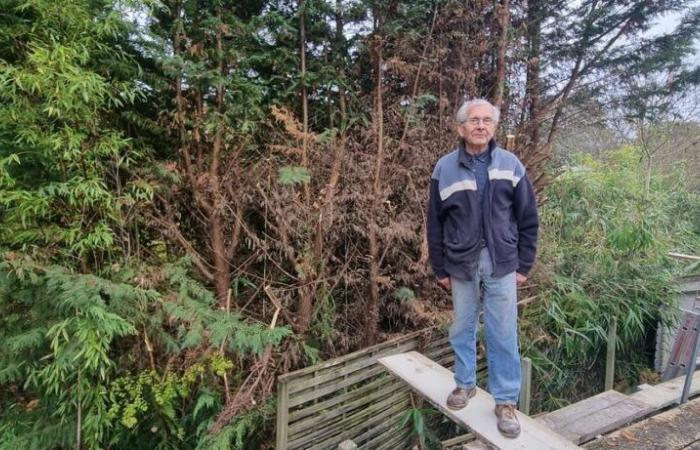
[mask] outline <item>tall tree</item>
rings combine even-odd
[[[662,33],[652,38],[644,37],[656,19],[668,13],[680,11],[692,2],[681,0],[666,2],[630,1],[619,2],[591,0],[578,3],[562,2],[553,3],[529,2],[527,11],[528,69],[526,107],[530,109],[529,120],[520,124],[520,129],[530,131],[520,134],[529,136],[523,156],[524,161],[533,174],[533,181],[538,191],[546,184],[544,165],[550,157],[553,139],[566,117],[566,108],[570,101],[585,92],[585,96],[597,95],[601,90],[636,74],[648,72],[645,67],[661,67],[678,58],[678,53],[689,54],[687,39],[697,38],[697,8],[684,15],[677,30]],[[681,36],[679,48],[668,52],[669,47],[661,45]],[[540,143],[540,132],[545,132],[546,139]]]

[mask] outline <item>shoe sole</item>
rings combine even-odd
[[[447,405],[447,408],[451,410],[456,411],[463,409],[469,404],[467,403],[462,406],[451,405]]]
[[[499,432],[505,437],[512,439],[517,438],[520,434],[520,432],[514,433],[507,433],[499,429]]]
[[[467,401],[464,405],[460,406],[451,405],[448,403],[446,403],[447,408],[451,410],[456,411],[463,409],[467,406],[468,406],[469,400],[470,399],[476,396],[476,389],[474,389],[468,394]]]

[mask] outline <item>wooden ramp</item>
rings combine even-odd
[[[456,412],[446,407],[446,399],[455,386],[452,372],[417,352],[407,352],[378,359],[390,372],[403,380],[442,411],[446,415],[461,426],[470,429],[478,437],[496,447],[505,450],[563,450],[581,448],[539,423],[516,410],[522,431],[518,438],[510,439],[502,436],[498,430],[494,413],[495,404],[491,396],[477,387],[477,395],[470,400],[467,407]]]

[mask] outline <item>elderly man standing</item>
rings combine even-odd
[[[517,286],[525,281],[535,258],[538,229],[538,220],[535,197],[523,165],[515,155],[496,145],[493,139],[499,118],[499,110],[486,100],[477,99],[464,103],[457,112],[458,131],[461,138],[458,147],[437,162],[432,175],[428,212],[427,231],[431,264],[438,283],[452,293],[454,320],[450,330],[450,341],[455,354],[455,388],[447,397],[447,406],[452,409],[463,409],[476,392],[476,340],[479,310],[483,302],[488,369],[488,388],[495,400],[498,428],[503,435],[514,438],[520,434],[520,426],[515,413],[521,382],[519,349],[517,330]]]

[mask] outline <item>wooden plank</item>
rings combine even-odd
[[[377,389],[395,385],[395,380],[391,377],[381,376],[365,384],[360,385],[346,393],[337,395],[316,404],[291,411],[289,415],[289,419],[290,423],[320,412],[329,409],[334,406],[357,397],[367,394]]]
[[[694,400],[678,407],[632,425],[588,444],[586,448],[590,449],[601,450],[617,449],[622,450],[634,450],[681,449],[700,440],[700,400]]]
[[[325,449],[330,448],[346,439],[351,439],[359,444],[364,439],[363,435],[370,431],[375,427],[399,418],[404,414],[405,410],[409,408],[410,401],[407,396],[403,401],[390,401],[375,405],[357,412],[350,416],[341,419],[323,428],[313,428],[318,430],[311,440],[306,436],[310,433],[301,433],[302,438],[297,438],[296,442],[302,442],[306,444],[302,448],[310,450]]]
[[[286,446],[288,439],[288,425],[289,421],[288,414],[288,385],[284,382],[278,382],[278,389],[277,411],[276,420],[276,450],[286,450]]]
[[[519,404],[519,409],[524,415],[529,415],[530,411],[532,376],[532,361],[526,357],[521,359],[521,369],[522,377]]]
[[[371,354],[359,360],[338,365],[328,369],[320,375],[301,380],[288,381],[289,385],[289,392],[292,397],[296,396],[303,390],[315,388],[321,388],[328,383],[333,383],[338,379],[370,366],[375,365],[378,358],[415,349],[417,345],[413,342],[409,342],[398,346],[385,349],[379,351],[375,354]]]
[[[579,433],[578,438],[571,436],[580,443],[605,432],[618,427],[623,423],[632,421],[675,403],[680,398],[684,377],[679,377],[655,386],[645,385],[640,386],[640,391],[628,396],[612,391],[602,393],[556,411],[549,413],[538,418],[554,430],[565,436]],[[694,377],[691,393],[696,395],[700,393],[700,371]],[[624,412],[626,407],[631,407],[628,411],[634,411],[634,407],[640,409],[630,416]],[[596,432],[596,420],[607,425]],[[640,403],[644,403],[646,407],[639,405],[630,406],[630,400]],[[465,448],[476,449],[480,443]]]
[[[677,377],[677,378],[655,385],[647,387],[630,395],[629,397],[643,402],[655,409],[662,409],[679,401],[680,399],[685,379],[685,377]],[[693,376],[690,392],[690,397],[700,394],[700,371],[696,371]]]
[[[426,357],[416,352],[389,356],[378,360],[392,373],[405,381],[419,393],[425,397],[451,419],[463,427],[468,427],[480,438],[504,450],[515,449],[561,450],[577,448],[578,447],[544,426],[516,410],[522,431],[518,438],[510,439],[501,435],[497,428],[494,412],[495,405],[492,397],[478,387],[476,396],[471,399],[468,407],[458,411],[453,411],[446,407],[446,398],[455,385],[452,372],[436,364]]]
[[[576,443],[586,442],[597,436],[618,428],[623,425],[638,419],[652,412],[653,408],[649,405],[613,390],[609,390],[558,410],[536,419],[568,439]]]
[[[613,390],[609,390],[561,408],[555,411],[549,413],[545,416],[541,417],[540,420],[549,419],[553,426],[564,426],[571,422],[598,410],[608,408],[628,398],[628,396]]]
[[[479,440],[476,440],[469,443],[462,448],[465,450],[493,450],[495,447],[492,446]]]
[[[684,254],[676,252],[670,252],[669,251],[668,256],[675,257],[681,259],[686,259],[691,260],[700,261],[700,256],[699,256]]]
[[[442,356],[446,355],[450,355],[454,353],[452,347],[448,343],[448,345],[430,350],[425,352],[425,355],[430,357],[432,359],[436,359]]]
[[[381,390],[364,395],[359,398],[318,414],[293,423],[288,426],[290,436],[298,433],[307,431],[310,429],[325,428],[332,419],[345,414],[352,414],[352,411],[367,405],[373,405],[378,404],[384,401],[388,398],[400,399],[396,392],[403,389],[407,393],[405,386],[395,383]]]
[[[378,411],[369,408],[364,412],[354,417],[353,420],[347,423],[347,428],[323,430],[327,432],[311,439],[306,438],[299,441],[302,445],[295,444],[295,448],[310,450],[325,450],[331,448],[346,439],[350,439],[359,433],[363,432],[366,428],[370,428],[382,423],[394,416],[402,414],[410,404],[408,398],[405,403],[394,405],[382,411]]]
[[[401,432],[394,433],[381,444],[378,442],[372,441],[361,447],[360,450],[390,450],[405,449],[409,448],[412,441],[413,432],[410,428]]]
[[[332,393],[361,382],[368,381],[373,377],[382,375],[383,371],[382,367],[377,365],[347,378],[347,379],[328,384],[323,387],[316,390],[303,391],[303,394],[290,395],[289,406],[294,407],[319,398],[324,397]]]
[[[402,432],[410,436],[413,432],[412,428],[410,423],[401,428],[399,426],[405,417],[407,411],[403,411],[371,428],[361,434],[357,435],[355,439],[362,444],[361,447],[365,447],[369,449],[374,450],[381,444],[386,443],[389,438]]]
[[[433,348],[442,347],[446,345],[449,346],[449,337],[447,334],[446,336],[444,331],[440,331],[439,334],[441,337],[438,338],[433,340],[429,343],[428,348]]]
[[[613,317],[609,326],[607,340],[606,365],[605,368],[605,380],[604,385],[606,391],[613,389],[615,368],[615,358],[617,338],[617,319]]]
[[[455,446],[462,444],[466,444],[475,440],[475,437],[473,433],[466,433],[440,442],[442,450],[448,450]]]
[[[394,338],[388,341],[345,355],[311,366],[281,375],[278,379],[286,381],[297,379],[302,379],[306,376],[313,375],[314,372],[320,372],[343,364],[349,361],[364,358],[373,352],[380,351],[386,348],[397,346],[409,341],[416,341],[416,346],[421,336],[427,333],[432,333],[436,335],[443,335],[447,332],[442,330],[440,326],[435,326],[430,328],[416,331],[412,333]]]

